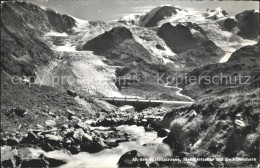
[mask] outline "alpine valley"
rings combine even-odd
[[[231,16],[222,8],[199,10],[167,5],[158,6],[143,14],[132,14],[109,22],[84,20],[24,1],[1,1],[1,167],[141,167],[256,167],[259,162],[259,130],[260,96],[259,11],[249,10]],[[191,81],[194,77],[202,80]],[[132,99],[138,100],[133,104]]]

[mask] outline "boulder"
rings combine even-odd
[[[157,136],[159,137],[163,137],[168,136],[168,132],[163,128],[159,129],[157,131]]]
[[[76,124],[75,127],[76,128],[80,128],[84,130],[85,132],[89,132],[90,130],[90,128],[88,124],[84,122],[80,122]]]
[[[31,142],[35,142],[39,141],[39,137],[35,134],[33,132],[29,131],[28,134],[27,138],[26,136],[26,141]]]
[[[41,130],[45,129],[44,128],[42,125],[38,124],[37,123],[36,127]]]
[[[95,153],[99,152],[105,148],[99,143],[97,142],[93,142],[91,143],[85,143],[80,146],[82,151],[85,151],[91,153]]]
[[[134,113],[135,112],[135,108],[132,106],[128,105],[124,105],[124,106],[119,107],[118,111],[119,109],[119,112],[125,112]]]
[[[74,112],[69,109],[67,109],[66,112],[70,115],[72,116],[75,115],[75,112]]]
[[[236,130],[238,130],[243,131],[246,127],[247,125],[242,117],[243,116],[239,113],[240,114],[237,114],[234,122]]]
[[[45,123],[46,126],[53,127],[57,124],[56,123],[54,120],[46,120]]]
[[[71,153],[72,154],[77,154],[81,151],[79,150],[85,151],[83,150],[82,150],[81,146],[77,145],[72,145],[69,149],[69,150]]]
[[[156,48],[160,50],[164,50],[166,49],[159,44],[156,44]]]
[[[63,139],[59,136],[48,134],[46,134],[45,137],[45,141],[51,145],[52,146],[54,146],[59,145],[62,140]]]
[[[100,138],[97,138],[92,141],[94,142],[84,142],[81,146],[81,150],[84,151],[91,153],[95,153],[99,152],[104,149],[108,147],[105,143],[104,139]]]
[[[69,116],[68,119],[73,121],[76,122],[81,122],[81,119],[79,117],[75,116]]]
[[[14,146],[19,144],[20,141],[16,138],[15,137],[7,139],[6,144],[10,146]]]
[[[55,113],[51,112],[49,112],[49,115],[54,118],[58,117],[57,116]]]
[[[48,143],[45,143],[41,146],[43,150],[47,152],[52,151],[53,151],[56,149]]]
[[[1,147],[1,162],[3,167],[15,167],[19,165],[16,165],[17,160],[16,157],[17,156],[18,156],[17,150],[15,148],[13,151],[12,147],[8,146],[3,146],[5,147]]]
[[[48,161],[45,160],[41,158],[35,158],[33,159],[24,159],[21,164],[21,167],[27,167],[25,168],[34,167],[39,167],[43,168],[44,167],[48,167],[49,164]]]
[[[15,113],[17,116],[24,117],[28,112],[28,110],[24,108],[21,107],[17,107],[10,110]]]
[[[76,97],[77,95],[78,94],[73,91],[69,90],[67,90],[67,94],[73,97]]]
[[[49,163],[48,166],[51,167],[58,167],[67,163],[67,161],[65,160],[60,159],[46,156],[42,154],[42,155],[39,156],[39,158],[41,158],[45,160]]]
[[[119,143],[118,142],[114,142],[106,141],[106,144],[110,147],[108,148],[113,148],[119,146]]]
[[[81,143],[82,141],[82,137],[83,137],[85,133],[84,133],[83,129],[79,128],[80,129],[76,129],[73,134],[73,138],[76,143]]]
[[[122,167],[148,167],[147,163],[145,162],[147,161],[142,161],[142,159],[145,159],[141,153],[135,150],[131,150],[133,151],[130,151],[122,155],[119,160],[118,163],[117,162],[119,168]]]
[[[89,142],[93,141],[93,140],[92,136],[86,133],[84,133],[82,139],[83,144],[85,142]]]
[[[63,130],[66,130],[70,127],[66,124],[63,124],[60,128]]]

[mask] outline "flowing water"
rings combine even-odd
[[[117,163],[120,157],[125,153],[132,150],[136,150],[142,153],[146,157],[152,158],[161,157],[166,157],[171,155],[170,148],[166,145],[162,143],[163,138],[157,138],[157,132],[146,132],[142,126],[138,126],[134,125],[130,126],[126,125],[121,125],[123,126],[116,127],[117,130],[131,134],[134,138],[138,139],[136,141],[124,142],[120,143],[117,147],[110,149],[106,149],[101,151],[97,153],[92,154],[85,152],[81,152],[75,155],[70,155],[66,154],[61,151],[54,151],[47,153],[47,156],[51,156],[57,158],[57,157],[68,161],[68,163],[60,167],[67,168],[75,167],[79,168],[82,167],[87,168],[91,167],[100,168],[113,168],[117,167]],[[99,127],[102,129],[105,127]],[[97,126],[96,129],[99,129]]]

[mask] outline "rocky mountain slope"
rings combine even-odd
[[[15,2],[7,2],[1,3],[2,18],[1,21],[1,47],[2,65],[2,69],[7,73],[11,75],[18,75],[35,76],[35,72],[37,71],[37,67],[47,65],[58,56],[50,49],[46,43],[42,40],[42,36],[47,32],[52,30],[62,32],[69,32],[75,25],[75,20],[67,15],[58,13],[54,11],[50,10],[44,10],[41,8],[30,3],[14,1]]]
[[[155,57],[151,54],[139,43],[134,39],[133,35],[130,30],[125,27],[115,27],[109,31],[102,34],[87,42],[83,47],[84,50],[90,50],[94,52],[94,54],[100,55],[104,55],[107,59],[106,64],[114,66],[119,66],[124,67],[129,69],[129,72],[120,75],[127,75],[131,76],[131,72],[132,73],[140,74],[142,78],[144,73],[148,75],[154,74],[155,75],[158,71],[160,67],[163,67],[163,62],[159,57]]]
[[[171,112],[165,115],[162,122],[167,127],[171,129],[169,136],[163,141],[170,145],[175,155],[181,157],[184,155],[187,157],[200,157],[204,158],[209,157],[215,158],[220,157],[255,158],[255,160],[238,162],[234,161],[225,161],[227,162],[216,161],[198,162],[188,161],[183,165],[188,166],[194,166],[196,165],[209,167],[220,166],[225,166],[229,167],[236,166],[253,166],[258,163],[259,149],[259,84],[260,78],[259,49],[258,45],[243,47],[232,54],[231,60],[223,64],[213,64],[204,66],[194,70],[187,74],[188,78],[192,77],[204,77],[208,76],[212,79],[217,76],[220,76],[214,79],[216,83],[211,82],[207,83],[206,80],[197,81],[194,83],[183,83],[184,90],[183,92],[197,99],[197,103],[189,107],[184,107],[175,109]],[[252,59],[251,56],[255,56],[253,62],[248,60]],[[238,79],[237,76],[244,76],[244,78]],[[246,59],[241,61],[240,57],[244,57]],[[176,166],[180,166],[178,163]]]
[[[198,25],[194,23],[188,22],[184,23],[180,23],[175,26],[171,25],[170,23],[166,23],[161,26],[158,30],[157,34],[162,38],[171,49],[173,51],[178,54],[180,60],[181,59],[182,59],[186,61],[186,66],[196,66],[201,65],[205,63],[216,62],[224,55],[224,53],[213,41],[209,39],[203,29]]]
[[[256,43],[258,44],[247,46],[245,46],[237,50],[233,53],[228,61],[229,62],[243,62],[247,63],[254,62],[256,63],[259,62],[260,58],[259,54],[260,42]]]

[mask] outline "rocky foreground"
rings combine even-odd
[[[68,120],[70,124],[57,123],[57,118],[61,117],[61,115],[50,112],[48,115],[52,117],[52,119],[46,120],[43,125],[38,124],[36,129],[29,129],[28,132],[23,135],[18,132],[11,133],[10,135],[5,134],[5,137],[1,139],[1,149],[2,157],[1,162],[3,167],[48,167],[56,167],[66,163],[66,161],[55,158],[51,158],[42,154],[35,155],[30,149],[41,149],[46,152],[57,150],[64,150],[65,153],[74,154],[81,152],[96,153],[102,150],[118,146],[120,142],[135,141],[135,139],[130,133],[118,131],[115,127],[121,125],[134,125],[144,126],[146,131],[158,131],[158,137],[164,137],[168,135],[167,131],[158,125],[159,118],[155,116],[146,116],[142,113],[130,112],[118,112],[102,115],[96,121],[92,121],[86,118],[80,118],[72,110],[67,110],[67,119],[64,118],[65,121]],[[22,118],[28,115],[28,110],[21,108],[14,108],[9,111],[9,115]]]

